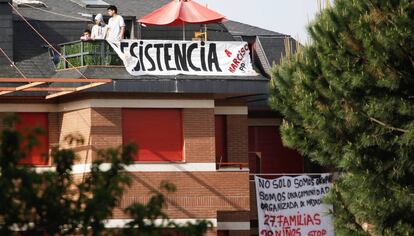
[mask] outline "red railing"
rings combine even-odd
[[[260,173],[261,165],[261,153],[259,152],[249,152],[249,162],[227,162],[223,161],[223,158],[221,157],[218,158],[217,167],[218,170],[223,170],[235,167],[241,169],[239,170],[243,170],[243,168],[249,168],[250,166],[250,172],[254,173]],[[252,171],[253,168],[253,172]]]
[[[248,163],[234,162],[220,162],[222,163],[218,163],[218,169],[221,170],[219,169],[224,169],[232,167],[237,167],[241,170],[248,167]]]

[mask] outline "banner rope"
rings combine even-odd
[[[72,67],[74,67],[72,63],[65,58],[50,42],[37,30],[33,27],[23,15],[10,3],[8,3],[12,8],[20,17],[41,39],[61,57]],[[88,79],[81,71],[76,68],[74,68],[84,79]]]

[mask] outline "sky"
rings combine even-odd
[[[229,19],[271,30],[289,35],[303,43],[307,41],[308,35],[306,30],[306,26],[315,16],[319,10],[319,0],[198,0],[199,3],[203,4],[207,4],[208,8],[216,11],[224,15]]]

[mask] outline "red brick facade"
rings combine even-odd
[[[230,222],[249,221],[248,217],[240,218],[240,214],[245,215],[250,208],[249,172],[241,171],[198,171],[194,172],[188,171],[181,171],[166,172],[133,172],[133,185],[125,194],[120,206],[125,207],[136,201],[141,202],[147,202],[153,190],[159,190],[160,182],[166,179],[177,186],[177,192],[166,194],[167,200],[166,213],[173,219],[217,219],[217,212],[226,212],[226,220]],[[96,150],[122,145],[122,108],[84,108],[78,110],[48,113],[49,144],[51,148],[57,145],[65,148],[69,147],[73,148],[79,157],[75,164],[81,164],[90,163],[96,156]],[[184,147],[184,163],[197,163],[204,164],[211,163],[215,165],[216,161],[215,152],[215,116],[213,108],[182,108],[182,123]],[[227,132],[228,152],[229,162],[247,162],[247,115],[228,115],[227,120],[228,125]],[[84,142],[67,144],[69,134],[76,138],[82,137]],[[120,219],[127,218],[120,210],[115,210],[114,218]],[[207,235],[216,235],[217,228],[213,228]],[[231,235],[247,235],[245,230]],[[78,178],[83,174],[76,174]],[[1,118],[5,113],[0,113]]]
[[[237,162],[248,163],[248,130],[247,115],[227,115],[227,146],[228,162]]]
[[[200,162],[206,163],[207,162],[215,162],[215,142],[214,113],[214,109],[183,109],[183,122],[184,138],[185,160],[187,162],[197,163]]]
[[[116,147],[122,144],[122,117],[121,108],[91,108],[91,130],[90,132],[91,144],[94,150],[99,149],[112,147]]]
[[[134,181],[133,186],[124,196],[122,204],[123,207],[127,206],[135,201],[142,202],[148,202],[151,191],[157,190],[161,182],[167,180],[177,186],[177,192],[167,194],[167,200],[166,213],[172,218],[182,219],[197,218],[201,219],[204,218],[209,219],[217,217],[217,211],[249,211],[249,199],[248,176],[247,172],[159,172],[157,173],[148,172],[144,173],[134,173],[133,177]],[[115,217],[124,218],[123,214],[117,211]]]

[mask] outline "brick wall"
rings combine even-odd
[[[217,211],[249,211],[250,207],[248,177],[248,173],[244,172],[157,172],[159,173],[148,172],[132,173],[133,181],[133,186],[124,196],[121,206],[125,207],[134,202],[146,203],[149,199],[152,191],[157,190],[161,182],[166,180],[176,185],[177,189],[175,193],[166,193],[167,199],[166,213],[172,218],[217,218]],[[118,209],[115,213],[116,218],[121,218],[126,217]]]
[[[63,148],[67,148],[71,147],[76,153],[79,157],[75,163],[83,163],[90,162],[92,156],[91,135],[91,108],[76,110],[67,112],[57,113],[57,118],[58,130],[60,127],[59,140],[59,145]],[[80,137],[84,140],[84,144],[74,142],[70,145],[67,139],[68,136]]]
[[[57,118],[61,124],[61,133],[59,139],[61,146],[63,143],[63,138],[68,134],[81,134],[85,140],[85,144],[74,149],[81,156],[79,163],[83,163],[86,159],[89,163],[95,156],[94,150],[122,145],[122,125],[121,108],[94,108],[92,109],[86,109],[64,113],[60,114],[61,118]],[[214,109],[183,109],[183,126],[184,144],[185,162],[215,162],[214,117]]]
[[[59,145],[59,141],[61,129],[60,124],[61,122],[60,117],[61,117],[59,113],[48,113],[48,123],[49,147],[51,148],[55,146]]]
[[[136,201],[141,202],[147,202],[153,190],[159,190],[160,181],[167,180],[176,185],[177,192],[167,194],[167,205],[165,209],[169,217],[178,219],[189,218],[217,218],[217,211],[228,211],[245,212],[250,210],[249,181],[249,176],[247,172],[138,172],[132,174],[134,179],[133,185],[124,196],[121,206],[125,207]],[[65,142],[65,137],[70,134],[81,135],[86,143],[72,146],[80,157],[77,163],[92,162],[94,150],[109,147],[115,147],[122,144],[122,113],[120,108],[88,108],[79,110],[59,113],[49,113],[49,141],[51,146],[59,144],[63,147],[69,147]],[[182,109],[183,125],[184,147],[186,162],[194,163],[215,162],[215,134],[214,109]],[[228,153],[229,161],[238,162],[247,162],[247,117],[243,115],[228,115],[227,120]],[[120,210],[115,210],[115,218],[126,218]],[[216,235],[215,228],[207,235]],[[82,174],[75,177],[81,179]],[[238,218],[236,214],[234,219]]]
[[[96,156],[96,150],[106,148],[122,145],[122,129],[121,122],[122,120],[120,108],[88,108],[74,111],[59,113],[49,113],[49,130],[50,144],[53,145],[58,144],[66,148],[71,146],[80,158],[75,162],[81,164],[91,162]],[[81,137],[85,140],[83,144],[75,144],[69,145],[65,139],[69,135],[73,135],[77,137]]]
[[[249,211],[220,211],[222,210],[218,211],[217,220],[221,222],[246,222],[250,221],[250,215]]]
[[[91,141],[90,142],[93,150],[97,150],[105,148],[113,147],[117,147],[122,145],[122,112],[121,108],[92,108],[91,111],[91,134],[90,132]],[[95,158],[96,152],[93,152],[93,158]]]
[[[122,144],[122,125],[121,108],[87,108],[73,111],[48,114],[49,124],[49,140],[50,146],[59,145],[63,147],[69,147],[64,139],[68,135],[75,135],[83,137],[84,141],[84,145],[71,145],[80,157],[79,163],[83,163],[87,157],[89,163],[92,159],[92,150],[110,147],[115,147]],[[183,123],[184,149],[186,162],[215,162],[215,135],[214,109],[183,109]],[[227,115],[227,151],[230,162],[247,162],[247,116],[243,115]]]
[[[237,162],[248,163],[248,128],[247,115],[227,115],[227,154],[229,162]]]
[[[48,113],[48,128],[49,148],[49,154],[50,154],[53,147],[55,147],[59,146],[59,142],[61,129],[61,115],[58,113]],[[50,155],[49,156],[49,164],[52,164],[52,161]]]
[[[186,162],[215,162],[215,132],[214,109],[183,109],[183,128],[184,140],[185,158]]]

